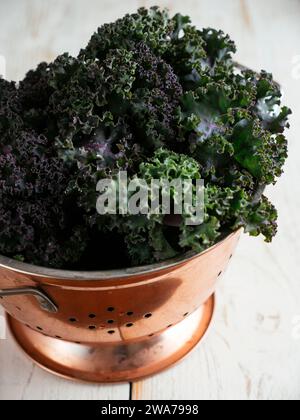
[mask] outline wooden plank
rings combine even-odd
[[[270,188],[268,194],[278,208],[279,214],[279,233],[272,244],[264,244],[261,239],[244,237],[218,292],[218,305],[216,318],[211,332],[206,341],[181,364],[160,375],[133,385],[133,399],[196,399],[223,400],[300,399],[299,319],[300,279],[300,238],[299,217],[300,199],[298,194],[300,181],[299,166],[300,145],[298,140],[300,133],[299,111],[300,75],[299,69],[300,3],[296,0],[269,0],[265,1],[255,0],[199,0],[182,2],[175,0],[159,2],[165,5],[171,5],[172,11],[190,14],[198,27],[209,26],[223,29],[236,40],[239,50],[237,57],[243,63],[257,69],[265,68],[272,71],[284,88],[285,101],[294,111],[288,136],[290,140],[290,157],[283,177],[275,188]],[[147,6],[158,2],[146,1],[141,3]]]

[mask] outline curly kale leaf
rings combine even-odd
[[[255,120],[250,121],[245,119],[236,124],[233,131],[232,140],[234,148],[234,158],[257,179],[261,182],[268,184],[276,181],[274,179],[282,174],[282,167],[287,156],[287,142],[283,135],[273,135],[263,129],[259,123]]]
[[[201,168],[198,162],[191,157],[180,154],[164,149],[159,149],[154,153],[153,157],[146,162],[141,164],[139,170],[139,176],[149,182],[153,179],[170,181],[178,179],[183,180],[196,180],[201,178]]]
[[[85,243],[85,227],[73,225],[72,219],[66,210],[66,205],[64,193],[68,182],[68,174],[61,160],[51,154],[51,149],[45,137],[37,135],[33,132],[19,132],[10,146],[0,147],[0,253],[10,256],[20,255],[25,260],[36,264],[57,267],[63,267],[77,261],[80,257]]]
[[[137,64],[136,75],[136,79],[133,86],[132,99],[128,105],[128,111],[131,116],[131,123],[135,129],[135,135],[142,144],[144,140],[146,148],[151,148],[152,150],[169,142],[176,141],[178,120],[177,110],[179,106],[179,101],[182,94],[182,88],[176,75],[170,65],[160,58],[156,57],[145,44],[139,44],[134,52],[134,56]]]
[[[17,87],[15,83],[6,81],[0,77],[0,145],[5,144],[9,144],[11,140],[18,131],[23,129],[24,125],[23,121],[19,114],[20,114],[20,102],[18,96],[18,91]]]
[[[191,84],[198,80],[202,71],[204,60],[207,58],[206,53],[203,47],[204,42],[202,37],[200,31],[190,24],[190,18],[179,14],[177,14],[172,20],[174,28],[170,36],[170,43],[164,55],[164,59],[171,64],[179,78],[183,86],[186,88]]]
[[[166,141],[175,139],[177,132],[177,110],[182,92],[182,88],[177,77],[170,66],[164,60],[155,56],[148,46],[139,42],[130,52],[124,49],[110,50],[103,61],[74,59],[66,54],[60,57],[50,66],[52,74],[49,81],[54,90],[49,99],[49,118],[51,123],[52,133],[62,147],[71,150],[91,135],[100,127],[102,122],[106,123],[108,114],[110,126],[116,124],[120,118],[130,127],[131,135],[135,137],[138,142],[144,141],[144,148],[154,148]]]
[[[211,28],[200,30],[193,26],[189,17],[178,14],[173,17],[156,7],[144,8],[113,23],[101,26],[76,58],[64,53],[50,63],[42,63],[18,84],[0,79],[0,253],[36,264],[64,268],[95,269],[116,267],[115,253],[119,255],[118,266],[145,264],[170,258],[190,250],[201,252],[240,226],[252,235],[263,234],[268,242],[276,233],[276,210],[263,195],[265,186],[275,182],[282,173],[287,154],[287,142],[284,135],[291,109],[282,105],[281,90],[270,74],[264,71],[257,73],[236,65],[232,59],[237,47],[227,34]],[[115,179],[120,170],[126,170],[130,181],[142,176],[149,183],[154,179],[173,181],[178,178],[196,181],[201,177],[205,182],[204,222],[197,226],[188,226],[185,219],[192,215],[186,210],[180,218],[174,210],[182,204],[182,196],[171,188],[171,215],[99,215],[96,210],[97,182],[105,178]]]
[[[182,248],[187,250],[192,249],[193,251],[198,253],[203,251],[216,243],[217,240],[220,236],[219,227],[220,229],[220,224],[219,220],[215,217],[210,217],[208,216],[202,224],[198,226],[188,226],[185,224],[182,225],[180,239],[179,243]]]
[[[132,263],[145,264],[147,263],[160,261],[175,257],[178,253],[178,251],[174,249],[168,240],[167,235],[167,228],[164,226],[162,217],[153,217],[149,219],[142,215],[146,227],[142,229],[135,225],[135,221],[131,221],[127,226],[125,218],[125,242],[128,254]]]
[[[266,241],[271,242],[273,237],[277,234],[277,219],[278,215],[275,208],[264,195],[262,197],[257,203],[253,204],[250,203],[239,216],[236,221],[232,228],[233,229],[243,227],[246,232],[253,236],[264,235]]]
[[[20,82],[18,92],[22,109],[22,119],[29,129],[33,126],[37,131],[42,132],[47,129],[48,120],[47,111],[50,96],[53,92],[53,88],[50,85],[50,65],[44,62],[39,64],[37,68],[28,72],[25,78]]]
[[[129,258],[133,264],[137,262],[141,264],[162,260],[176,256],[180,253],[180,247],[178,243],[179,237],[179,224],[175,228],[166,223],[166,219],[163,213],[163,204],[160,200],[159,214],[155,215],[139,215],[135,216],[129,215],[108,215],[102,220],[96,218],[94,220],[100,230],[114,232],[122,233]],[[138,176],[147,182],[149,190],[149,196],[153,199],[157,198],[150,195],[152,179],[162,181],[167,180],[171,182],[178,179],[187,180],[193,180],[200,179],[200,166],[195,160],[187,156],[175,153],[165,149],[160,149],[155,152],[153,157],[146,162],[140,164]],[[183,195],[179,196],[176,190],[172,188],[170,196],[171,209],[178,204],[182,205]]]
[[[218,31],[214,29],[210,28],[206,28],[199,32],[201,36],[204,41],[204,48],[208,57],[210,66],[213,67],[214,65],[219,63],[226,64],[232,59],[232,54],[236,52],[236,48],[235,43],[231,40],[229,36],[222,31]]]
[[[173,23],[169,18],[167,11],[162,11],[157,7],[153,7],[149,9],[140,8],[137,13],[130,15],[129,14],[113,23],[102,25],[92,37],[87,47],[81,51],[80,56],[86,59],[97,59],[101,60],[106,57],[107,53],[111,50],[119,48],[127,50],[133,49],[137,43],[142,42],[149,46],[157,55],[162,55],[166,50],[168,46],[168,40],[172,29]]]
[[[291,113],[291,110],[287,107],[281,107],[281,99],[282,95],[278,84],[274,82],[272,74],[262,71],[259,75],[248,70],[244,72],[245,77],[253,83],[256,88],[256,103],[254,111],[262,122],[264,128],[274,134],[279,133],[283,133],[284,129],[289,127],[288,121],[288,117]]]

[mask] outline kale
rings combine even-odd
[[[101,60],[106,57],[110,50],[120,48],[124,50],[131,50],[137,43],[142,42],[149,46],[154,53],[161,56],[168,48],[170,34],[173,28],[173,22],[169,17],[167,11],[160,11],[158,7],[153,7],[148,10],[144,8],[140,8],[137,13],[131,15],[127,15],[113,23],[102,25],[92,37],[87,47],[80,52],[80,57],[87,59],[97,59]]]
[[[63,161],[52,154],[46,138],[33,132],[23,131],[15,134],[10,145],[0,145],[0,238],[0,250],[1,254],[16,256],[32,263],[60,267],[75,263],[82,254],[82,244],[77,240],[83,238],[85,228],[79,225],[71,225],[71,219],[64,210],[66,203],[63,198],[68,182],[68,173],[64,167]]]
[[[143,8],[112,23],[101,26],[76,58],[64,53],[50,63],[42,63],[17,84],[0,79],[0,254],[35,264],[59,268],[100,269],[151,263],[180,255],[188,251],[201,252],[231,232],[241,227],[252,236],[262,235],[270,242],[277,231],[277,211],[263,194],[266,186],[275,183],[282,173],[287,154],[287,141],[284,134],[291,110],[281,104],[281,91],[271,74],[264,71],[257,73],[237,65],[232,59],[237,47],[227,34],[211,28],[200,30],[193,26],[189,17],[180,14],[170,17],[167,11],[154,7],[148,9]],[[105,178],[114,179],[120,171],[127,171],[129,182],[141,177],[149,183],[153,179],[173,181],[178,178],[194,181],[204,179],[204,221],[198,225],[187,225],[186,219],[193,216],[193,210],[186,207],[180,217],[174,209],[182,204],[183,196],[171,188],[170,215],[157,214],[147,215],[110,214],[100,215],[96,212],[97,182]]]

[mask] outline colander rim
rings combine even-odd
[[[49,268],[18,261],[11,258],[0,255],[0,268],[6,269],[26,275],[32,275],[39,277],[66,280],[78,280],[83,281],[116,279],[132,277],[154,273],[166,269],[171,268],[205,254],[218,247],[231,237],[242,231],[242,228],[229,234],[212,246],[200,253],[192,252],[188,252],[180,256],[157,263],[147,265],[121,269],[104,270],[94,271],[84,271],[68,270]]]

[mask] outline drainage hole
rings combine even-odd
[[[91,330],[95,330],[96,328],[96,326],[94,325],[90,325],[88,328]]]
[[[70,319],[69,317],[69,322],[73,323],[77,322],[77,319],[73,317],[71,317]]]
[[[131,323],[127,323],[126,326],[127,328],[128,326],[128,328],[133,326],[135,324]]]
[[[111,320],[107,320],[108,325],[109,324],[113,324],[114,322],[114,320],[110,319]]]
[[[148,313],[144,315],[145,318],[149,318],[152,317],[152,313]]]
[[[108,334],[112,334],[110,335],[115,334],[115,331],[114,330],[110,330],[109,329]]]
[[[92,319],[96,318],[96,315],[94,314],[90,314],[88,315],[90,319]]]
[[[108,312],[112,312],[116,309],[113,307],[108,307],[107,310]]]
[[[190,312],[186,312],[183,316],[184,317],[186,317],[189,313]]]
[[[135,313],[132,311],[128,311],[127,314],[127,316],[131,316]]]

